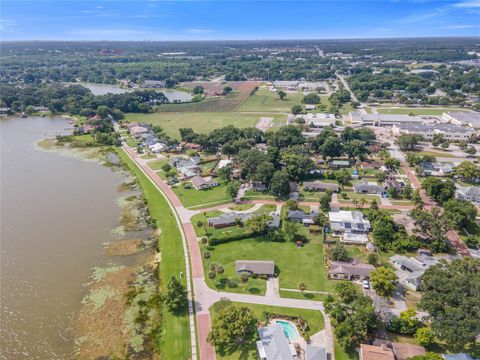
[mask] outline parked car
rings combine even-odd
[[[370,284],[368,280],[363,280],[362,283],[363,288],[366,289],[370,289]]]

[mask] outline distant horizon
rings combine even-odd
[[[415,36],[407,37],[377,37],[355,38],[288,38],[280,39],[282,38],[248,39],[219,39],[209,40],[195,39],[173,40],[120,40],[122,39],[114,40],[105,39],[91,40],[83,39],[73,40],[51,39],[30,39],[18,40],[14,39],[10,40],[0,40],[0,43],[27,42],[103,42],[147,42],[151,43],[158,42],[183,42],[181,43],[190,42],[250,42],[273,41],[349,41],[359,41],[366,40],[370,41],[375,40],[395,40],[426,39],[424,40],[433,39],[473,39],[478,38],[480,41],[480,35],[473,35],[469,36],[423,36],[413,37]]]
[[[388,38],[468,37],[480,36],[480,0],[404,0],[364,1],[342,0],[305,1],[280,0],[276,1],[248,0],[244,1],[228,0],[165,1],[161,0],[118,1],[96,0],[73,1],[57,0],[20,1],[2,0],[0,17],[0,39],[4,41],[178,41],[293,40]]]

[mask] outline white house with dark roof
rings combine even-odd
[[[368,241],[368,233],[371,229],[371,225],[369,220],[364,218],[362,211],[349,211],[342,210],[338,211],[333,211],[329,212],[329,220],[330,226],[335,235],[341,235],[341,241],[345,243],[360,244],[366,244]]]
[[[475,204],[480,204],[480,187],[472,186],[462,186],[458,184],[456,184],[455,197],[458,199],[465,200],[471,202]]]

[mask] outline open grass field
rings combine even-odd
[[[265,294],[265,280],[250,278],[245,285],[241,284],[235,270],[235,260],[275,260],[276,271],[279,275],[280,288],[297,289],[297,284],[301,281],[307,285],[307,290],[320,291],[331,291],[332,283],[327,280],[327,273],[324,263],[322,242],[319,236],[312,236],[305,227],[301,227],[299,232],[309,240],[303,247],[299,248],[292,242],[268,242],[261,238],[240,240],[215,246],[203,246],[203,250],[209,250],[212,258],[203,260],[205,273],[209,272],[211,263],[221,264],[226,269],[224,273],[213,280],[207,279],[207,283],[211,288],[227,291],[260,294]],[[227,279],[231,279],[237,282],[238,287],[228,288]]]
[[[258,322],[265,321],[265,312],[272,313],[279,315],[292,316],[300,316],[305,319],[308,325],[307,333],[310,336],[323,329],[324,325],[324,319],[322,314],[320,311],[290,308],[271,306],[254,304],[238,303],[233,303],[233,304],[249,308]],[[217,349],[217,358],[225,360],[236,360],[240,359],[245,360],[254,360],[258,359],[255,342],[259,338],[256,332],[241,349],[229,354],[223,353]],[[218,303],[213,305],[210,310],[213,318],[217,315],[220,310]]]
[[[172,187],[172,189],[175,193],[184,206],[188,208],[193,207],[199,206],[205,204],[215,203],[220,202],[229,202],[233,200],[227,195],[226,190],[226,184],[221,184],[218,186],[203,190],[197,190],[193,188],[184,188],[183,184],[176,187]]]
[[[160,250],[162,254],[162,259],[160,263],[159,270],[161,293],[166,293],[166,286],[171,275],[176,275],[185,270],[185,266],[180,232],[173,216],[165,216],[166,213],[171,211],[166,200],[149,180],[135,165],[123,151],[119,149],[117,152],[120,158],[136,176],[142,189],[143,194],[148,202],[149,211],[152,217],[161,231],[158,241]],[[164,305],[161,328],[161,332],[158,337],[159,358],[186,359],[191,356],[190,338],[188,313],[177,315],[173,315]],[[185,282],[184,278],[180,281]]]
[[[247,112],[251,111],[260,112],[264,111],[267,112],[285,112],[290,113],[291,107],[294,105],[300,105],[304,95],[300,92],[289,92],[286,97],[281,101],[277,94],[278,93],[270,91],[266,87],[262,87],[258,90],[237,108],[238,111],[243,111]]]
[[[418,115],[440,115],[445,112],[452,111],[466,111],[465,109],[459,108],[382,108],[377,108],[378,113],[383,114],[400,114],[407,115],[411,113]]]
[[[169,135],[176,139],[180,139],[179,128],[191,128],[195,131],[201,133],[208,133],[218,128],[229,125],[233,125],[240,128],[249,127],[254,127],[258,121],[260,117],[270,117],[277,121],[286,121],[287,115],[283,114],[253,113],[227,112],[159,112],[147,114],[126,114],[127,121],[135,121],[148,123],[161,126],[165,131]]]

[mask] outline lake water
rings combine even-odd
[[[87,281],[92,267],[104,264],[111,260],[104,254],[102,243],[111,240],[111,229],[118,225],[120,210],[117,203],[117,186],[124,182],[124,177],[97,163],[60,155],[54,152],[38,150],[34,143],[52,132],[61,132],[70,126],[66,120],[59,117],[50,118],[30,117],[24,119],[14,118],[0,118],[1,189],[0,229],[1,249],[1,333],[0,358],[9,360],[24,359],[71,359],[74,347],[73,323],[87,289],[84,285]]]
[[[81,85],[89,89],[95,95],[104,95],[108,93],[117,94],[135,90],[131,89],[127,89],[118,87],[120,86],[106,84],[84,83],[78,83]],[[154,89],[157,91],[163,92],[170,102],[178,101],[183,102],[187,102],[191,100],[192,96],[190,93],[173,89]]]

